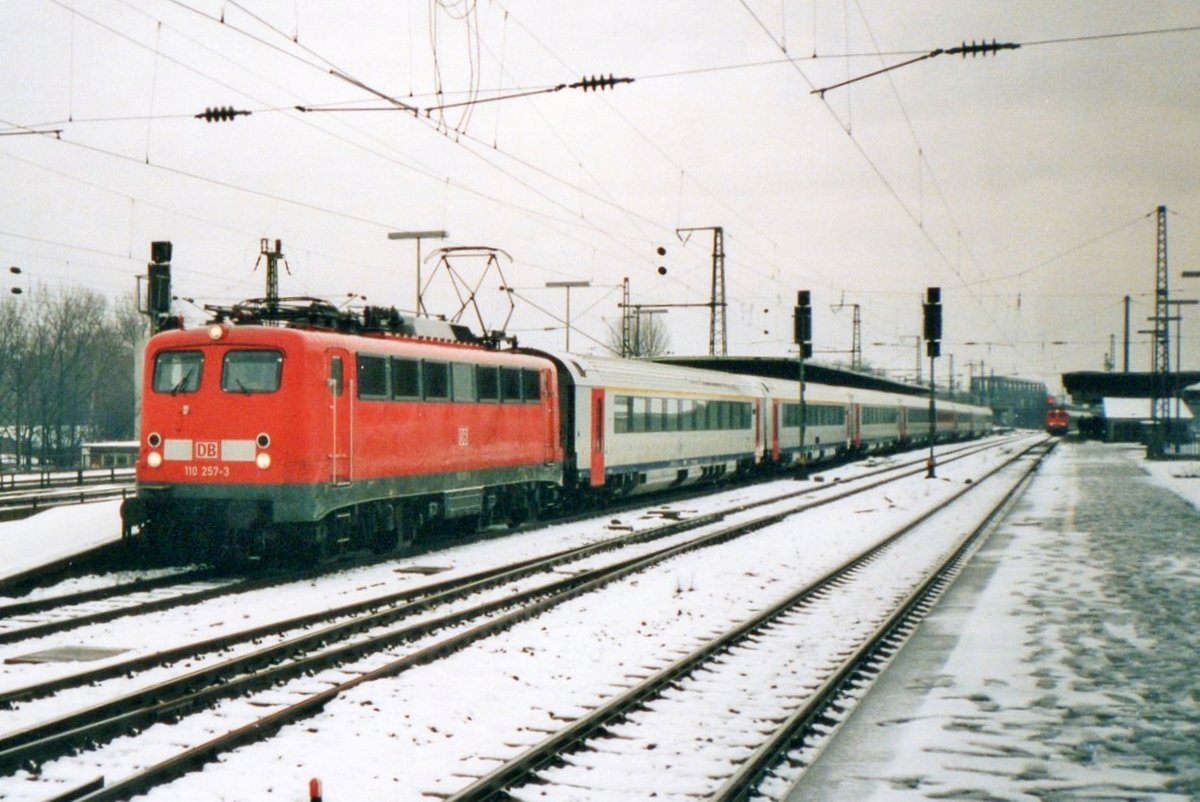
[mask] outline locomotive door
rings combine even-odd
[[[352,415],[353,381],[348,378],[348,367],[351,363],[351,354],[341,349],[328,349],[327,354],[327,383],[331,421],[329,445],[330,483],[336,486],[349,484],[352,477]]]
[[[600,388],[593,388],[591,394],[591,459],[589,484],[593,487],[599,487],[605,485],[604,440],[605,419],[604,410],[604,390]]]

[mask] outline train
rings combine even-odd
[[[1045,426],[1046,430],[1050,435],[1057,436],[1065,436],[1070,432],[1071,424],[1071,416],[1068,410],[1062,406],[1052,406],[1047,409],[1045,420]]]
[[[435,530],[521,523],[560,509],[603,504],[606,500],[928,443],[931,430],[938,441],[980,436],[992,430],[991,409],[941,400],[932,428],[928,397],[806,383],[802,450],[798,382],[625,359],[554,352],[477,339],[460,327],[371,307],[352,314],[315,299],[254,300],[226,308],[209,307],[214,317],[206,326],[163,331],[149,339],[145,353],[135,493],[122,506],[123,533],[131,542],[168,544],[172,551],[207,558],[287,556],[311,559],[345,547],[391,551]]]

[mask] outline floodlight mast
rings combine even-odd
[[[388,240],[416,240],[416,285],[415,312],[418,317],[426,315],[423,302],[421,279],[421,239],[444,239],[448,237],[448,232],[444,230],[426,230],[424,231],[405,231],[389,232],[387,236]]]

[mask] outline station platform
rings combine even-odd
[[[787,796],[788,802],[842,802],[847,799],[898,802],[953,799],[1060,800],[1132,799],[1170,802],[1200,799],[1200,674],[1195,669],[1196,633],[1200,630],[1200,463],[1146,462],[1141,446],[1063,441],[1048,458],[1027,491],[908,642],[822,755]]]
[[[0,594],[5,594],[34,574],[53,569],[121,543],[120,499],[50,508],[24,519],[0,522]]]

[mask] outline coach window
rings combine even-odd
[[[241,350],[227,352],[224,357],[221,388],[226,392],[253,393],[272,393],[279,390],[283,358],[281,352],[270,350]]]
[[[694,430],[695,401],[691,399],[683,399],[680,403],[680,428],[685,431]]]
[[[422,378],[424,397],[428,400],[450,400],[450,392],[449,363],[426,361],[422,363]]]
[[[521,374],[522,388],[522,397],[525,402],[530,403],[537,403],[541,401],[541,375],[540,371],[532,369],[523,369]]]
[[[668,430],[668,410],[669,408],[668,399],[660,398],[651,399],[652,409],[651,431],[664,431]]]
[[[392,358],[391,365],[392,398],[402,400],[417,400],[421,399],[420,364],[416,359]]]
[[[389,398],[389,361],[387,357],[358,354],[357,359],[358,391],[358,397],[362,399],[377,400]]]
[[[507,403],[521,401],[521,373],[519,368],[502,367],[500,371],[502,400]]]
[[[176,394],[196,392],[200,386],[203,363],[203,355],[198,351],[164,351],[156,355],[153,376],[153,388],[156,392]]]
[[[616,396],[613,403],[614,419],[614,433],[621,434],[630,432],[630,414],[631,398],[628,396]]]
[[[714,431],[721,429],[721,420],[722,402],[718,401],[708,401],[706,407],[707,419],[706,418],[705,430]]]
[[[476,387],[478,400],[482,402],[495,402],[499,400],[499,379],[497,367],[478,364],[476,368]]]
[[[644,397],[631,397],[631,431],[636,432],[643,432],[647,431],[648,420],[648,399]]]
[[[475,365],[468,363],[455,362],[451,363],[453,400],[457,402],[472,402],[476,401],[475,376]]]

